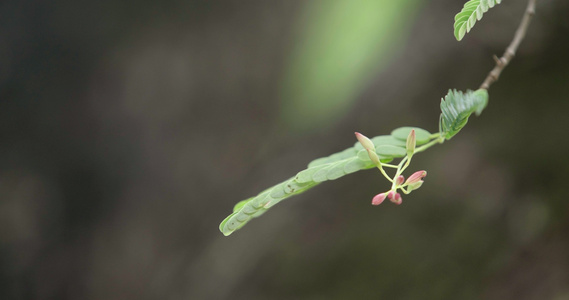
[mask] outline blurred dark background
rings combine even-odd
[[[282,203],[227,238],[218,231],[218,223],[230,213],[233,205],[298,172],[311,160],[352,146],[356,130],[370,136],[386,134],[398,126],[413,125],[435,132],[438,128],[439,102],[449,88],[476,89],[493,66],[492,54],[503,54],[525,10],[526,1],[506,1],[489,11],[461,43],[453,39],[453,19],[465,1],[438,0],[222,1],[189,0],[141,1],[9,0],[0,2],[0,299],[477,299],[569,299],[569,141],[569,1],[538,0],[537,14],[515,59],[491,88],[489,106],[479,118],[474,117],[457,137],[414,158],[411,170],[425,169],[430,173],[421,190],[405,197],[403,205],[370,206],[372,196],[389,188],[378,172],[364,171],[323,185]]]

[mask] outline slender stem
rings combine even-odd
[[[401,186],[401,190],[405,193],[403,194],[408,194],[412,192],[407,189],[405,189],[405,186]]]
[[[398,165],[398,169],[400,169],[404,163],[406,163],[409,158],[408,156],[407,156],[403,158]]]
[[[394,181],[395,180],[391,178],[385,171],[382,166],[384,164],[380,164],[377,166],[380,171],[384,176],[387,179],[391,182],[393,183]]]
[[[398,166],[390,164],[382,163],[382,166],[392,168],[398,168]]]
[[[396,190],[396,184],[397,180],[396,180],[401,174],[404,168],[405,168],[409,165],[410,161],[411,160],[409,156],[407,156],[403,158],[398,165],[398,168],[395,175],[394,176],[392,182],[391,180],[392,184],[391,190]]]
[[[411,161],[412,157],[413,156],[408,156],[408,158],[407,162],[403,166],[399,172],[399,174],[403,173],[403,172],[409,165]]]
[[[429,139],[430,139],[438,138],[440,136],[440,132],[436,132],[438,133],[431,134],[429,137]]]
[[[535,12],[535,6],[536,0],[529,0],[524,15],[520,24],[517,29],[514,37],[512,41],[501,58],[496,57],[498,56],[494,56],[494,58],[496,65],[488,75],[480,87],[480,89],[488,89],[490,85],[497,81],[501,73],[515,55],[518,48],[520,44],[526,35],[527,29]]]
[[[430,142],[415,149],[415,153],[424,151],[425,150],[438,143],[442,143],[444,142],[444,138],[442,138],[438,137],[440,138],[430,141]]]

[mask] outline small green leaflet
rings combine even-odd
[[[253,218],[259,216],[271,207],[283,200],[303,192],[325,181],[334,180],[351,173],[375,167],[366,152],[360,144],[356,142],[354,146],[332,155],[314,160],[308,164],[307,169],[301,171],[295,176],[264,191],[254,197],[239,202],[234,206],[233,213],[222,221],[219,228],[222,233],[227,236],[242,227]],[[377,136],[371,139],[376,148],[376,152],[383,163],[387,163],[396,158],[400,158],[406,155],[405,145],[408,134],[413,128],[417,132],[417,145],[427,143],[431,138],[432,134],[423,129],[415,127],[402,127],[393,131],[391,135]]]
[[[401,141],[405,141],[406,143],[407,138],[412,130],[415,129],[416,139],[416,144],[419,145],[425,144],[430,141],[431,137],[431,133],[425,130],[419,128],[413,127],[402,127],[392,131],[391,134],[392,136]],[[405,147],[405,143],[404,146],[402,147]]]
[[[480,89],[476,91],[469,90],[465,93],[454,90],[450,90],[443,100],[442,98],[440,103],[441,112],[439,125],[439,129],[441,136],[448,140],[458,133],[466,124],[470,115],[474,112],[478,116],[487,105],[488,101],[488,94],[486,89]]]
[[[501,3],[501,0],[471,0],[466,3],[460,13],[455,16],[454,31],[455,36],[458,41],[462,40],[466,33],[470,31],[473,27],[477,21],[481,20],[483,14],[496,5]]]

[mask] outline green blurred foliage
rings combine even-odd
[[[409,30],[419,8],[425,2],[413,0],[388,1],[366,0],[332,0],[330,1],[311,1],[306,3],[304,14],[299,24],[299,32],[298,41],[292,41],[296,46],[290,56],[290,61],[286,66],[283,85],[281,112],[282,118],[288,127],[299,132],[324,127],[333,124],[334,120],[342,116],[346,109],[350,108],[362,87],[368,82],[372,73],[378,72],[387,66],[408,35]]]

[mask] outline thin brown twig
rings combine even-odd
[[[523,17],[521,22],[516,31],[514,38],[506,50],[502,57],[499,58],[495,55],[494,58],[496,65],[488,75],[480,87],[482,89],[488,89],[490,85],[497,81],[501,73],[515,55],[516,52],[520,44],[526,35],[527,29],[535,12],[535,6],[536,0],[529,0]]]

